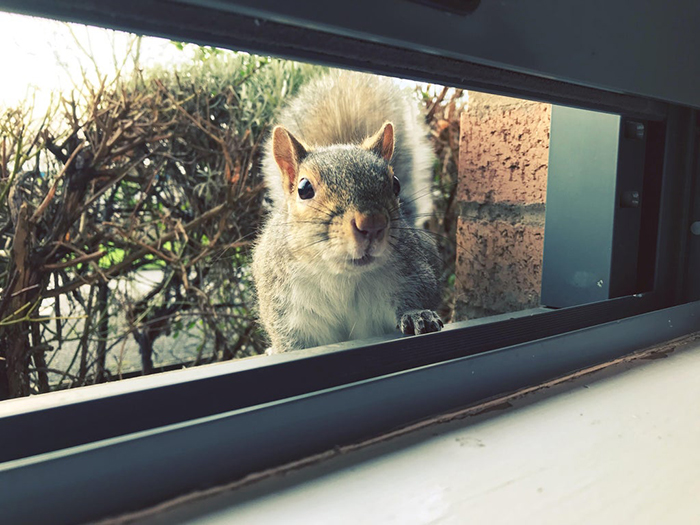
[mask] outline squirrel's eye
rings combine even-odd
[[[313,198],[315,194],[314,188],[309,180],[305,178],[300,180],[298,187],[298,191],[299,197],[303,200],[305,200]]]
[[[400,183],[397,177],[395,175],[393,178],[393,191],[394,195],[398,196],[399,193],[401,188]]]

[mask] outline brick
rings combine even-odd
[[[519,223],[497,220],[492,222],[459,218],[457,229],[458,247],[456,273],[457,306],[455,310],[455,320],[525,309],[538,306],[540,302],[540,291],[544,229],[542,224]]]
[[[531,204],[545,202],[551,108],[549,104],[540,103],[481,93],[470,92],[468,109],[461,114],[461,127],[458,188],[457,198],[462,201],[485,203],[498,202]]]

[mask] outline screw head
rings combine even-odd
[[[625,121],[624,128],[624,132],[625,138],[637,140],[640,140],[644,139],[645,133],[645,124],[641,122],[627,120],[629,121]]]
[[[633,190],[622,192],[620,204],[622,208],[639,208],[641,199],[639,191]]]

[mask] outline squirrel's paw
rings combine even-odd
[[[412,310],[403,314],[400,319],[397,327],[403,334],[414,335],[440,331],[444,325],[437,313],[431,310]]]

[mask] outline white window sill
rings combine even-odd
[[[436,424],[293,471],[207,497],[197,497],[142,515],[137,523],[260,524],[281,523],[330,524],[383,523],[411,524],[444,523],[557,523],[664,524],[697,522],[700,518],[700,388],[700,341],[691,341],[662,359],[625,360],[601,371],[534,392],[481,415],[465,417],[441,424]]]

